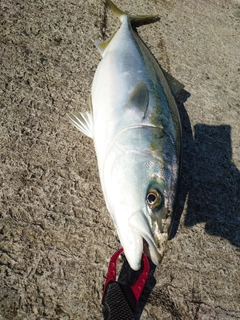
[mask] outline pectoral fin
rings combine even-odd
[[[148,89],[145,83],[143,82],[139,82],[136,86],[131,93],[129,97],[129,103],[128,105],[129,109],[134,108],[138,108],[142,113],[142,118],[144,119],[146,114],[149,102],[149,94]]]
[[[90,113],[86,112],[75,112],[77,113],[73,113],[67,114],[67,116],[74,126],[80,131],[86,135],[91,138],[93,138],[93,121],[92,116]]]

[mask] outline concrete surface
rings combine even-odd
[[[101,57],[93,45],[93,39],[107,38],[119,27],[119,23],[105,7],[101,1],[93,0],[50,1],[42,0],[0,0],[1,31],[0,114],[0,155],[1,159],[0,176],[0,319],[12,320],[73,319],[101,319],[101,295],[109,259],[119,246],[112,222],[106,209],[101,190],[93,145],[92,141],[75,130],[65,117],[68,111],[88,110],[88,98],[94,73]],[[240,53],[239,28],[240,0],[182,0],[147,0],[116,0],[117,4],[129,12],[136,14],[160,14],[160,22],[139,28],[139,34],[163,67],[185,85],[185,91],[177,98],[183,125],[184,147],[183,177],[178,211],[173,236],[161,266],[154,268],[137,311],[137,319],[240,319],[240,141],[239,93]]]

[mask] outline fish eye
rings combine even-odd
[[[161,205],[162,200],[161,193],[156,189],[150,189],[147,195],[146,200],[148,204],[148,206],[152,209],[153,209]]]

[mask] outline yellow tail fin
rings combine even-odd
[[[144,15],[134,16],[130,16],[126,13],[120,9],[110,0],[104,0],[107,5],[111,10],[115,16],[119,18],[123,15],[125,15],[129,16],[130,20],[132,26],[137,27],[141,26],[142,25],[153,23],[160,20],[160,17],[156,15]]]

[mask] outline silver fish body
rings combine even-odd
[[[109,41],[96,44],[103,57],[96,71],[93,81],[91,94],[92,98],[92,114],[87,113],[71,114],[70,118],[76,127],[87,134],[93,138],[98,161],[98,165],[103,192],[106,203],[116,228],[127,259],[132,269],[136,270],[140,269],[142,252],[146,251],[154,263],[158,264],[162,258],[171,227],[175,208],[180,171],[181,155],[181,126],[177,107],[169,86],[161,68],[132,27],[132,19],[116,7],[111,1],[107,0],[108,4],[120,18],[122,22],[121,27]]]

